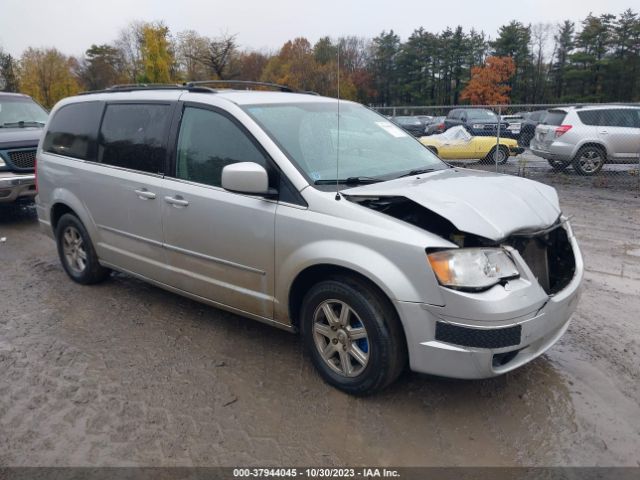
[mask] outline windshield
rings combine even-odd
[[[425,169],[443,169],[448,167],[413,137],[384,117],[358,104],[340,103],[339,168],[337,172],[336,163],[338,155],[338,129],[337,102],[316,103],[316,102],[264,105],[254,105],[244,106],[244,110],[255,119],[312,183],[329,179],[359,177],[391,179],[414,170]]]
[[[495,113],[489,110],[475,109],[471,109],[467,111],[467,118],[475,120],[492,120],[497,118]]]
[[[47,112],[39,105],[31,99],[22,97],[9,98],[0,96],[0,127],[20,127],[21,122],[31,127],[35,123],[44,125],[48,116]]]

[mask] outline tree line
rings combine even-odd
[[[0,89],[27,93],[49,108],[60,99],[84,90],[97,90],[121,83],[175,83],[190,80],[221,79],[263,80],[331,96],[338,95],[338,61],[341,97],[377,106],[410,105],[443,105],[465,103],[532,103],[623,102],[640,101],[640,16],[630,8],[620,14],[589,15],[580,22],[566,20],[558,24],[525,24],[514,20],[500,27],[495,38],[474,29],[466,32],[461,26],[434,33],[418,27],[404,42],[394,31],[384,31],[374,38],[347,36],[337,38],[323,37],[313,44],[303,37],[286,42],[278,51],[270,52],[240,48],[235,35],[227,34],[211,37],[189,30],[175,34],[162,22],[134,22],[122,29],[115,40],[109,44],[91,45],[81,57],[68,56],[54,48],[27,48],[18,59],[0,50]]]

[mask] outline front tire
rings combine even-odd
[[[75,215],[67,213],[60,218],[56,227],[56,238],[59,257],[65,271],[72,280],[78,283],[86,285],[98,283],[106,279],[110,275],[110,270],[101,266],[90,238],[83,224]]]
[[[363,281],[355,278],[340,276],[316,284],[308,291],[302,302],[300,322],[304,344],[317,370],[327,383],[347,393],[355,395],[367,395],[378,391],[395,381],[407,365],[407,355],[405,337],[396,312],[386,299],[381,298],[381,293]]]

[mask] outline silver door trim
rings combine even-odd
[[[162,247],[164,243],[154,240],[124,231],[114,228],[103,225],[97,224],[98,229],[104,230],[113,233],[130,238],[148,243],[152,245]]]
[[[254,273],[261,275],[266,275],[266,271],[252,267],[215,257],[179,247],[172,245],[168,244],[164,244],[164,247],[169,250],[173,251],[201,259],[229,266]]]
[[[101,260],[100,264],[106,267],[129,275],[164,289],[180,295],[209,305],[236,314],[267,324],[292,333],[298,331],[293,325],[284,323],[265,317],[258,315],[221,303],[188,292],[152,279],[110,263]]]

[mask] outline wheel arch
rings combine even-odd
[[[304,296],[309,289],[315,284],[328,279],[342,276],[353,279],[363,283],[376,292],[383,301],[394,311],[398,319],[402,324],[399,313],[388,293],[373,280],[368,276],[354,269],[340,265],[327,263],[322,263],[308,266],[297,274],[290,286],[287,298],[287,308],[290,322],[294,328],[299,329],[299,314]]]
[[[605,155],[605,161],[609,157],[609,153],[605,144],[599,141],[589,140],[579,144],[574,153],[573,158],[574,160],[583,148],[592,147],[597,148],[602,151]]]
[[[52,230],[55,236],[55,230],[60,217],[66,213],[71,213],[78,217],[83,224],[89,234],[90,238],[95,242],[97,232],[96,227],[90,214],[83,203],[77,197],[67,190],[61,189],[55,189],[52,193],[49,211],[51,226]]]

